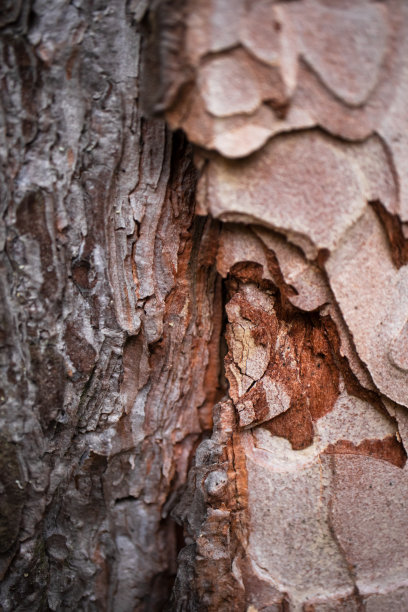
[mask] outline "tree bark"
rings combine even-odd
[[[209,418],[217,393],[217,349],[221,308],[214,314],[214,302],[221,299],[210,247],[218,225],[193,217],[196,174],[189,147],[182,136],[172,136],[161,119],[142,119],[139,105],[140,23],[146,9],[143,3],[52,3],[3,7],[2,58],[3,163],[2,300],[2,439],[1,564],[3,609],[160,610],[168,598],[175,572],[179,535],[168,514],[173,494],[185,479],[189,458]]]
[[[408,608],[407,540],[408,274],[408,113],[406,109],[408,74],[408,9],[403,0],[343,2],[323,0],[234,2],[199,0],[179,2],[53,0],[1,5],[2,226],[0,239],[2,308],[1,339],[0,554],[2,610],[213,611],[402,611]]]

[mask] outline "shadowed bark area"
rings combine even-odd
[[[0,605],[3,612],[41,610],[302,612],[407,610],[408,606],[407,572],[408,298],[407,235],[408,205],[406,85],[408,81],[408,8],[403,0],[343,2],[321,0],[230,2],[222,0],[74,2],[5,2],[0,8],[1,301],[0,466]]]

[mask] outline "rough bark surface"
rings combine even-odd
[[[408,437],[408,170],[408,6],[405,1],[269,0],[222,0],[74,2],[5,2],[0,8],[1,46],[1,289],[2,293],[0,425],[0,603],[3,610],[205,611],[405,611],[408,607],[408,476],[406,464]]]
[[[186,0],[182,17],[179,8],[172,12],[186,24],[178,55],[171,55],[176,91],[164,83],[154,102],[173,128],[182,128],[196,148],[198,214],[210,215],[222,222],[216,265],[226,287],[225,375],[228,381],[228,396],[217,406],[213,436],[198,447],[186,492],[174,512],[194,543],[181,552],[174,597],[175,609],[238,610],[404,610],[408,607],[407,476],[406,470],[408,365],[407,358],[408,271],[407,262],[408,181],[408,114],[406,102],[408,79],[408,5],[404,2],[306,0],[290,2]]]
[[[162,120],[142,120],[139,106],[140,24],[146,9],[145,4],[119,2],[36,2],[2,7],[1,87],[2,105],[2,207],[1,266],[3,315],[1,326],[2,364],[0,478],[1,606],[5,610],[160,610],[168,598],[176,570],[178,539],[174,522],[167,517],[171,496],[185,480],[189,459],[202,431],[211,427],[211,409],[217,400],[218,342],[221,324],[220,289],[214,266],[213,236],[219,232],[217,224],[194,216],[195,171],[189,147],[181,135],[173,138]]]

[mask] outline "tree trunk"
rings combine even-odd
[[[2,352],[0,478],[0,603],[3,610],[210,611],[402,611],[408,609],[407,474],[408,408],[408,111],[408,7],[404,0],[343,2],[325,0],[229,2],[225,0],[74,2],[5,2],[0,8],[1,45],[2,211],[4,222],[1,231]]]

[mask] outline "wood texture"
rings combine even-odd
[[[408,110],[408,5],[402,0],[319,0],[230,2],[226,0],[53,2],[5,2],[0,8],[1,46],[1,183],[0,278],[2,291],[0,421],[0,602],[3,612],[44,610],[301,612],[406,610],[408,606],[407,541],[408,275]]]
[[[161,610],[168,597],[176,570],[178,537],[175,523],[167,517],[173,494],[185,479],[189,460],[202,431],[209,427],[209,416],[217,396],[218,343],[221,309],[214,315],[214,300],[220,302],[220,285],[216,280],[212,244],[218,225],[193,216],[196,172],[192,164],[190,147],[180,135],[173,137],[161,119],[142,119],[139,105],[140,24],[146,8],[142,3],[76,3],[54,2],[22,5],[17,12],[4,6],[1,55],[2,161],[2,212],[1,271],[2,287],[1,496],[1,605],[3,610]]]

